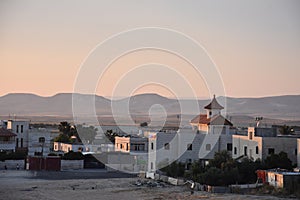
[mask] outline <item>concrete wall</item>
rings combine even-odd
[[[175,133],[166,133],[160,132],[155,134],[155,137],[149,138],[149,153],[148,170],[150,171],[154,171],[171,163],[179,157],[177,157],[178,153],[178,135]],[[164,145],[168,143],[169,145],[169,149],[166,149]],[[151,147],[151,143],[153,143],[154,148],[152,150]]]
[[[21,141],[23,138],[23,147],[28,147],[28,139],[29,125],[29,121],[9,120],[8,122],[7,129],[11,130],[14,133],[18,135],[15,137],[15,141],[19,140],[18,141],[18,147],[21,147]],[[23,127],[23,130],[20,129],[22,129],[21,126]]]
[[[61,160],[61,170],[74,170],[83,169],[84,167],[84,160]]]
[[[232,156],[234,159],[244,155],[244,147],[247,147],[247,155],[250,159],[251,156],[254,160],[259,159],[263,160],[262,153],[262,138],[260,137],[255,137],[251,139],[250,141],[248,136],[234,135],[233,136],[232,142],[233,146]],[[256,152],[256,147],[258,147],[258,155]],[[235,147],[236,149],[236,155],[235,152]]]
[[[233,146],[232,157],[235,158],[239,157],[243,155],[244,155],[244,148],[246,145],[247,149],[247,155],[250,159],[251,156],[254,160],[258,159],[264,160],[270,155],[268,151],[271,147],[275,150],[274,153],[277,154],[281,152],[281,151],[286,152],[289,158],[292,162],[294,164],[298,163],[297,162],[297,156],[295,153],[297,150],[297,139],[292,137],[259,137],[255,136],[251,137],[247,136],[234,135],[233,138]],[[258,155],[256,152],[256,147],[258,147]],[[237,148],[237,152],[235,155],[235,153],[234,149]]]
[[[30,130],[28,135],[29,139],[28,144],[28,155],[32,156],[36,153],[34,152],[41,152],[43,149],[43,155],[47,155],[50,153],[51,143],[51,130],[43,129],[33,129],[31,130]],[[42,137],[45,138],[45,142],[44,143],[40,143],[38,139]]]
[[[274,148],[276,154],[280,153],[282,151],[286,153],[287,153],[288,157],[292,162],[294,164],[298,163],[297,162],[297,156],[295,152],[297,152],[297,138],[289,137],[263,137],[262,139],[263,141],[262,156],[264,160],[268,155],[269,157],[268,150],[270,148]]]
[[[10,170],[14,169],[14,171],[17,167],[18,164],[19,166],[20,171],[22,169],[24,169],[25,161],[23,160],[7,160],[5,161],[0,161],[0,169],[3,170],[6,164],[7,169]]]
[[[223,150],[227,150],[227,144],[232,144],[232,135],[226,134],[207,134],[202,132],[198,133],[196,131],[188,130],[183,130],[179,132],[169,133],[160,132],[153,135],[149,137],[149,152],[148,171],[155,171],[160,168],[168,165],[174,161],[178,160],[177,161],[185,163],[188,162],[192,162],[199,159],[208,160],[213,158],[215,153]],[[164,146],[167,143],[169,143],[170,148],[165,150]],[[192,144],[192,150],[188,150],[187,148],[189,144]],[[153,149],[151,148],[153,142]],[[206,148],[209,146],[211,148]]]

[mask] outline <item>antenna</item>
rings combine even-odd
[[[255,120],[257,123],[256,122],[256,127],[258,127],[260,123],[261,120],[263,120],[263,117],[256,117]]]

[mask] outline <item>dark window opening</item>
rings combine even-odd
[[[244,149],[244,156],[247,156],[247,146],[245,146]]]
[[[170,144],[169,143],[165,143],[164,145],[164,149],[169,150],[170,148]]]
[[[227,143],[227,151],[232,151],[232,143]]]
[[[275,149],[273,148],[269,148],[268,150],[268,154],[274,154],[275,153]]]

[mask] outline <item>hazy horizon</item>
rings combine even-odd
[[[110,100],[117,100],[130,97],[141,95],[157,95],[170,99],[176,99],[173,97],[167,96],[161,95],[163,94],[154,93],[148,92],[150,93],[143,93],[135,94],[131,96],[112,96],[114,97],[108,96],[103,96],[96,94],[80,93],[64,92],[60,93],[56,93],[52,95],[41,95],[33,93],[17,92],[13,92],[15,93],[7,93],[3,95],[0,95],[0,97],[3,97],[7,95],[21,94],[36,95],[34,96],[45,97],[51,97],[62,94],[70,94],[89,95],[95,95],[101,97],[103,97]],[[300,94],[285,94],[279,95],[263,96],[255,97],[245,96],[241,97],[229,96],[218,96],[216,93],[216,98],[222,97],[231,98],[255,98],[265,98],[272,97],[291,96],[300,96]],[[204,97],[197,97],[198,100],[208,100],[212,98],[212,97],[207,96],[207,97],[202,96]],[[194,99],[194,97],[182,97],[178,99],[180,99],[184,100],[184,99],[188,100],[190,99]]]
[[[128,2],[116,0],[110,1],[71,1],[67,0],[58,2],[52,1],[39,1],[29,0],[25,1],[3,0],[0,4],[0,63],[2,71],[0,97],[10,93],[32,93],[41,96],[52,96],[58,93],[73,93],[77,77],[82,71],[82,65],[95,47],[109,38],[120,33],[143,27],[155,27],[177,31],[191,38],[202,46],[204,51],[214,64],[216,68],[216,73],[220,79],[218,84],[222,83],[223,91],[218,90],[208,81],[213,78],[205,76],[206,70],[210,71],[204,60],[201,64],[203,69],[197,74],[190,63],[170,51],[160,51],[156,49],[147,49],[133,51],[119,57],[113,55],[114,50],[119,46],[126,47],[135,42],[134,36],[118,44],[111,43],[105,49],[108,55],[114,58],[103,75],[96,80],[94,93],[100,96],[111,98],[130,96],[143,93],[156,93],[162,96],[176,98],[201,98],[212,97],[213,94],[239,98],[250,97],[250,98],[271,96],[294,95],[300,94],[300,89],[298,81],[300,72],[300,62],[299,58],[300,48],[300,1],[296,0],[237,1],[231,0],[222,2],[216,1],[150,1],[136,0]],[[182,47],[190,56],[197,57],[202,52],[196,52],[174,37],[170,37],[166,43],[170,45],[176,44]],[[146,34],[143,37],[152,39],[153,35]],[[103,59],[99,61],[95,65],[105,63]],[[87,77],[86,82],[91,81]]]

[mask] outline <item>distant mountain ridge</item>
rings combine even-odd
[[[279,96],[255,98],[244,98],[222,97],[217,98],[222,105],[226,102],[227,115],[260,116],[278,119],[283,119],[300,120],[300,95],[286,95],[284,96]],[[72,93],[61,93],[48,97],[44,97],[33,94],[25,93],[12,93],[0,97],[0,115],[19,115],[28,116],[32,115],[39,116],[53,115],[60,116],[72,116]],[[179,100],[167,98],[156,94],[141,94],[117,100],[112,100],[99,96],[95,95],[95,103],[96,113],[99,115],[112,115],[111,106],[119,107],[118,114],[128,111],[126,109],[122,110],[123,106],[128,104],[129,110],[131,114],[148,114],[150,108],[156,104],[161,105],[168,114],[181,114],[180,103],[185,109],[183,114],[187,114],[194,115],[198,114],[191,105],[198,102],[201,112],[204,112],[203,108],[211,100],[197,100],[187,99]],[[79,99],[84,101],[84,99],[93,97],[93,95],[80,94],[76,94]]]

